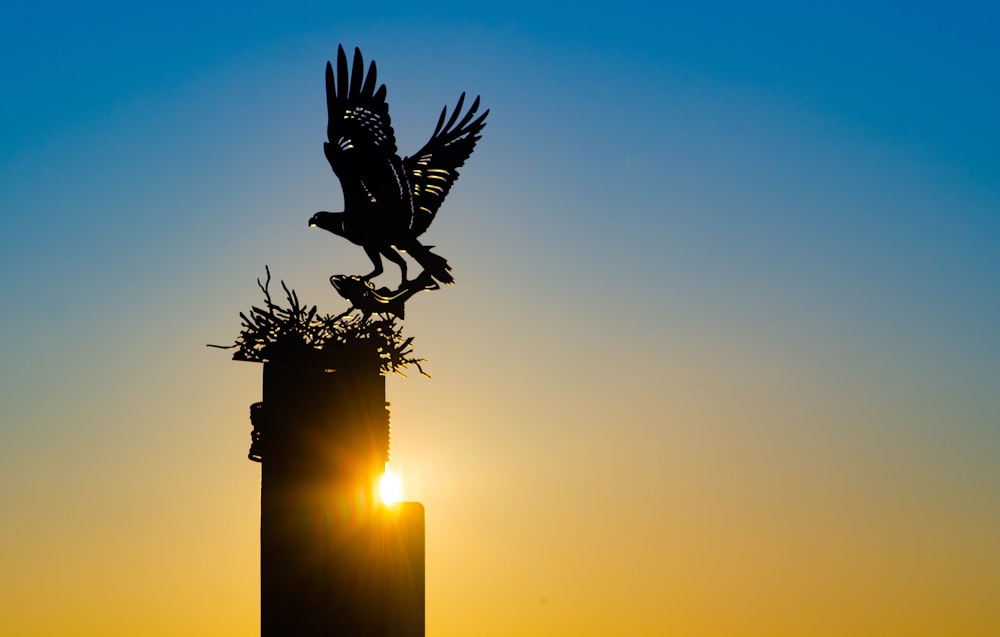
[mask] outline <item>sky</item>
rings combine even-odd
[[[427,634],[431,636],[984,636],[1000,634],[1000,242],[999,10],[987,3],[588,3],[543,7],[528,3],[283,3],[66,4],[9,0],[0,6],[0,266],[5,290],[0,327],[0,633],[21,635],[253,635],[259,631],[259,465],[248,460],[250,404],[260,399],[261,368],[204,345],[233,341],[266,266],[324,312],[343,311],[328,275],[369,271],[362,249],[306,225],[311,213],[342,206],[341,189],[322,153],[326,122],[322,69],[341,43],[378,62],[401,154],[414,153],[429,137],[441,108],[468,90],[492,110],[484,136],[425,238],[453,265],[457,285],[411,299],[404,328],[433,378],[391,376],[392,467],[427,514]]]

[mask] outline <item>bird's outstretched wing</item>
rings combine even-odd
[[[415,154],[402,161],[411,182],[415,213],[412,228],[415,237],[421,235],[431,223],[438,209],[459,175],[458,170],[471,155],[485,125],[488,109],[474,119],[481,99],[477,96],[464,116],[459,120],[465,97],[463,92],[446,124],[447,107],[443,108],[434,132],[428,142]]]
[[[366,184],[364,178],[382,174],[396,155],[396,143],[385,99],[387,87],[383,84],[376,89],[377,74],[375,62],[371,62],[366,75],[360,49],[355,48],[352,66],[349,72],[347,60],[343,47],[338,47],[336,75],[330,61],[326,67],[326,88],[328,112],[328,142],[324,144],[325,153],[335,173],[339,177],[344,188],[345,201],[355,198],[370,199],[375,195],[372,184]]]

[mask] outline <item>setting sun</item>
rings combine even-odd
[[[386,468],[380,480],[379,487],[379,491],[380,497],[383,503],[390,506],[402,500],[402,483],[399,477],[394,474],[390,469]]]

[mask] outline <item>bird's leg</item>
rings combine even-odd
[[[368,246],[364,246],[364,250],[371,260],[374,266],[374,270],[370,273],[361,277],[364,280],[369,280],[379,275],[384,271],[379,249]]]
[[[387,247],[382,249],[381,253],[392,262],[398,265],[401,271],[402,280],[399,288],[405,287],[408,282],[407,276],[407,265],[404,257],[391,247]]]

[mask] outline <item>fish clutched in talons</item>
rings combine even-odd
[[[363,277],[352,275],[332,275],[329,280],[340,296],[347,300],[357,309],[366,315],[375,314],[390,314],[404,319],[405,302],[416,293],[425,290],[434,290],[440,287],[428,271],[424,270],[414,279],[405,282],[395,290],[384,287],[376,289],[371,282]]]

